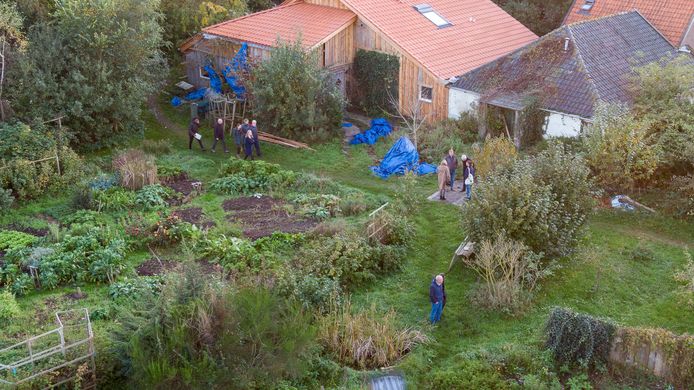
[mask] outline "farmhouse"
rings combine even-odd
[[[209,82],[204,67],[209,62],[219,69],[233,57],[243,43],[248,43],[250,56],[256,59],[266,59],[279,39],[291,42],[300,36],[305,49],[318,51],[320,64],[330,70],[336,83],[345,91],[352,81],[350,76],[355,55],[358,49],[381,52],[397,56],[399,60],[398,99],[401,107],[416,102],[421,103],[421,111],[429,121],[448,117],[448,79],[462,72],[466,72],[513,51],[535,40],[537,36],[489,0],[288,0],[277,7],[207,27],[199,34],[185,42],[179,49],[186,54],[187,74],[190,82],[197,87],[207,87]]]
[[[508,128],[512,127],[516,144],[520,146],[522,111],[533,101],[544,115],[544,133],[548,136],[576,136],[581,132],[582,126],[592,120],[596,106],[599,101],[628,104],[632,101],[629,90],[629,80],[633,73],[633,67],[648,64],[677,54],[677,50],[637,11],[623,13],[563,26],[532,43],[512,53],[463,75],[450,85],[449,116],[456,117],[462,112],[479,109],[485,119],[490,112],[500,113],[503,120],[509,116]],[[486,126],[482,126],[481,133],[487,132]]]
[[[564,18],[563,24],[567,25],[577,22],[610,15],[617,13],[637,10],[677,48],[687,46],[694,49],[694,1],[690,0],[573,0],[573,4]]]

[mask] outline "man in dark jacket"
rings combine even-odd
[[[212,146],[211,151],[215,152],[217,142],[221,141],[225,153],[228,153],[228,150],[225,141],[224,127],[222,118],[218,118],[215,123],[214,128],[214,137],[215,139]]]
[[[429,295],[430,301],[432,305],[430,316],[430,323],[435,324],[440,321],[444,299],[443,276],[439,274],[435,277],[430,286]]]
[[[244,151],[245,146],[245,142],[246,132],[250,129],[249,120],[244,118],[242,125],[241,123],[237,128],[234,129],[234,140],[236,147],[236,151],[237,157],[241,157],[241,152]]]
[[[194,117],[188,129],[189,139],[189,150],[192,150],[192,143],[195,138],[198,142],[202,151],[205,151],[205,149],[200,138],[196,138],[196,135],[200,136],[199,135],[198,131],[200,126],[200,121],[198,117]]]
[[[252,132],[254,141],[254,145],[256,152],[257,157],[260,157],[261,155],[258,135],[257,122],[256,120],[252,120],[250,128]]]
[[[458,161],[456,157],[453,149],[450,149],[447,156],[445,157],[450,173],[450,188],[452,192],[454,189],[454,185],[456,170],[458,165]]]

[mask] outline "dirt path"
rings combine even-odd
[[[170,120],[161,110],[158,104],[157,99],[157,95],[153,95],[148,98],[147,103],[148,107],[150,111],[154,116],[158,123],[167,129],[182,133],[186,131],[186,129],[180,125]]]
[[[668,237],[657,233],[657,232],[640,229],[632,226],[617,226],[600,222],[597,222],[598,225],[611,229],[623,234],[653,242],[661,244],[679,247],[683,249],[690,248],[694,248],[694,242],[688,242]]]

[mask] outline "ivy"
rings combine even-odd
[[[359,49],[354,60],[355,75],[357,86],[354,96],[356,103],[369,115],[376,116],[381,115],[389,109],[391,96],[397,99],[398,93],[399,67],[399,57],[384,53]]]
[[[591,368],[602,367],[606,365],[616,328],[612,322],[587,315],[573,312],[567,309],[558,307],[553,309],[545,326],[546,340],[546,347],[550,350],[555,361],[559,365],[578,366]]]

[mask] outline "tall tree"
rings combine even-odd
[[[23,19],[16,7],[16,5],[2,0],[0,3],[0,121],[6,120],[10,111],[9,106],[3,98],[3,94],[6,75],[13,64],[17,53],[25,48],[26,42],[25,36],[22,30],[23,24]]]
[[[29,44],[25,54],[13,73],[12,94],[15,109],[25,121],[45,120],[58,115],[67,115],[65,122],[71,132],[75,143],[83,150],[115,145],[126,137],[142,133],[141,109],[148,95],[153,92],[161,75],[167,73],[161,50],[163,43],[158,0],[59,0],[49,21],[34,25],[29,32]]]
[[[165,17],[164,30],[164,38],[172,44],[172,49],[174,49],[183,41],[207,26],[226,20],[235,18],[243,15],[249,11],[246,0],[162,0],[161,5],[161,10]]]

